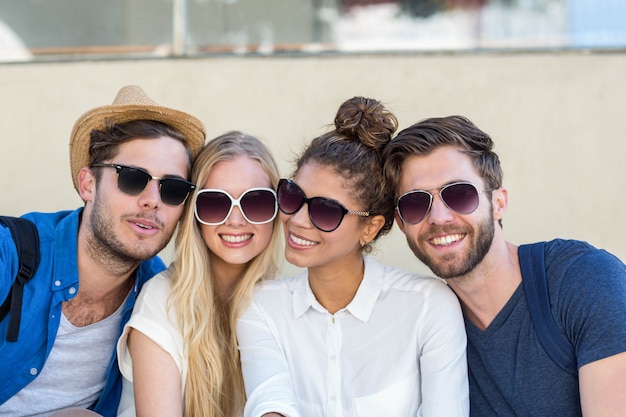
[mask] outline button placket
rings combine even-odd
[[[326,339],[327,367],[326,385],[327,389],[327,416],[337,416],[341,415],[341,377],[339,357],[341,346],[341,328],[340,321],[333,315],[329,315],[327,326]]]

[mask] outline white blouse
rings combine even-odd
[[[353,416],[382,417],[435,416],[468,416],[469,410],[466,353],[466,338],[462,314],[457,298],[442,280],[403,271],[381,265],[366,256],[364,277],[353,301],[345,308],[332,315],[316,300],[310,288],[306,271],[293,278],[264,282],[257,285],[251,304],[240,317],[237,330],[244,378],[248,400],[243,416],[258,417],[268,412],[277,412],[289,417]]]

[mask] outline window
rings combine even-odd
[[[275,0],[0,0],[0,62],[18,61],[150,56],[191,56],[211,54],[351,53],[356,52],[502,49],[509,50],[529,49],[626,48],[626,1],[618,0]]]

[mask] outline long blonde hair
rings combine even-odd
[[[274,229],[269,245],[249,263],[243,275],[238,281],[230,299],[224,300],[218,295],[214,277],[210,265],[209,250],[202,237],[199,225],[194,216],[195,193],[185,207],[175,240],[176,250],[172,281],[173,288],[169,298],[169,305],[175,309],[189,363],[184,397],[186,417],[207,416],[231,417],[242,415],[245,398],[245,393],[241,371],[235,328],[237,319],[242,309],[249,304],[254,285],[258,280],[274,278],[279,268],[279,255],[281,251],[281,236],[278,217],[274,220]],[[277,166],[267,147],[257,139],[241,132],[232,131],[218,137],[206,144],[196,159],[192,171],[192,181],[200,187],[207,181],[213,168],[218,162],[231,159],[239,155],[245,155],[259,162],[270,178],[272,187],[276,188],[279,177]]]

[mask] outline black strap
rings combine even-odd
[[[577,364],[573,345],[569,340],[559,329],[554,321],[551,310],[546,277],[545,256],[545,241],[533,244],[519,246],[518,252],[521,271],[523,277],[522,281],[527,303],[536,332],[545,350],[555,363],[564,370],[573,375],[577,375]]]
[[[4,319],[6,315],[10,312],[10,314],[6,340],[12,342],[17,341],[21,321],[22,303],[24,284],[34,276],[39,264],[39,236],[36,226],[31,221],[21,218],[0,216],[0,221],[8,227],[15,243],[18,255],[18,273],[6,299],[0,308],[0,320]]]

